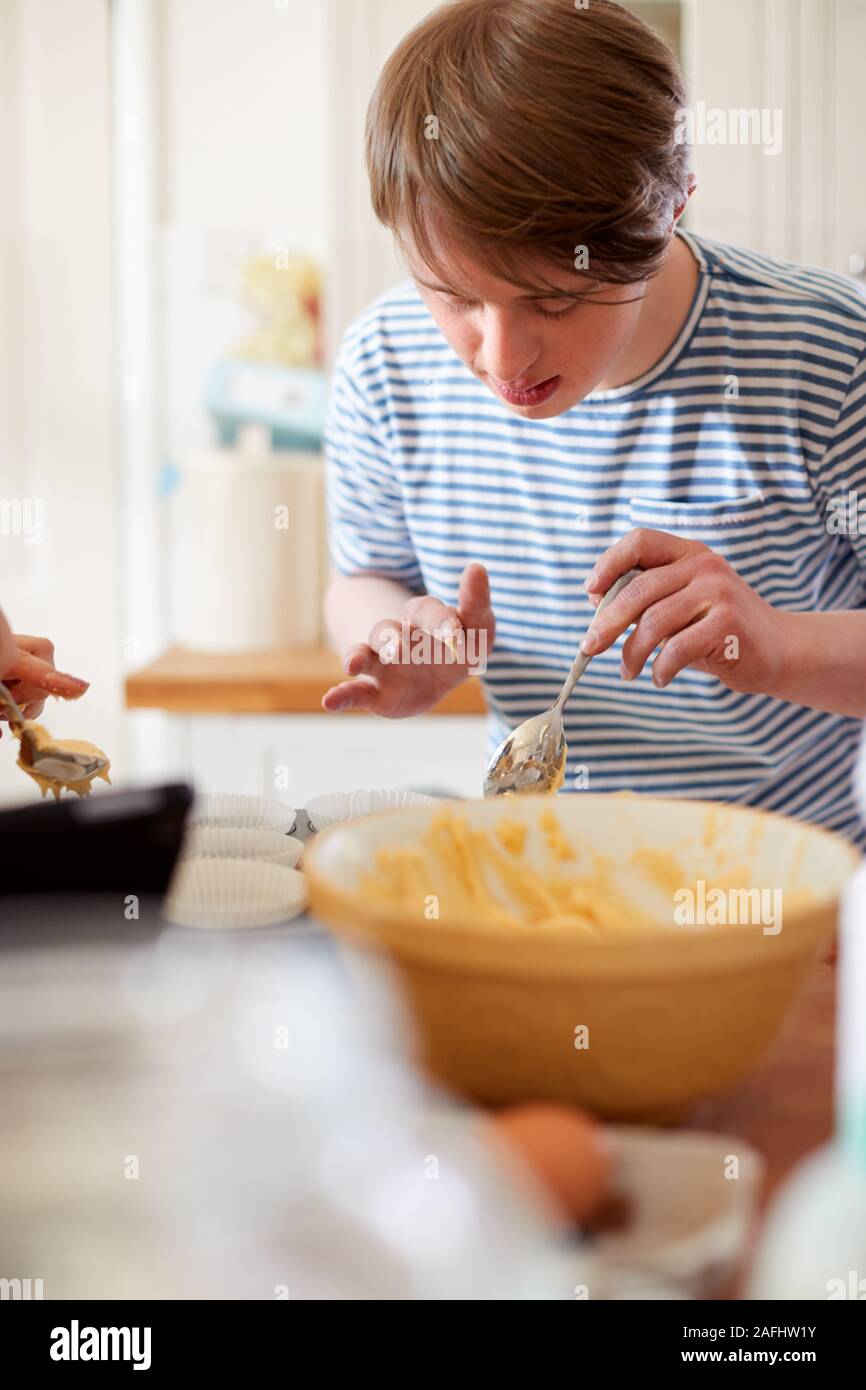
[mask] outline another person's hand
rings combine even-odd
[[[2,680],[7,669],[11,666],[16,654],[15,640],[4,614],[0,610],[0,680]]]
[[[760,597],[721,556],[705,545],[661,531],[636,528],[602,554],[584,585],[595,606],[619,576],[638,565],[647,572],[635,577],[590,626],[596,640],[583,641],[582,650],[592,655],[607,650],[631,625],[635,627],[623,644],[621,672],[625,681],[637,677],[655,650],[660,649],[652,663],[652,683],[664,688],[686,667],[714,674],[725,686],[737,692],[775,694],[786,666],[785,616]]]
[[[452,608],[433,596],[414,596],[405,606],[399,618],[384,620],[374,627],[367,642],[351,647],[343,663],[349,679],[327,690],[321,705],[328,711],[363,709],[387,718],[405,718],[428,711],[471,673],[483,671],[495,637],[495,620],[490,604],[489,578],[482,564],[469,564],[461,575],[457,606]]]
[[[49,695],[69,699],[77,699],[88,689],[88,683],[74,676],[57,671],[54,665],[54,647],[48,639],[17,634],[12,637],[12,644],[0,642],[1,665],[0,678],[7,687],[27,720],[38,718]]]

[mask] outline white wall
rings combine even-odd
[[[0,496],[40,500],[44,509],[44,540],[27,546],[22,536],[0,535],[0,602],[16,631],[49,636],[56,642],[58,665],[92,681],[92,689],[78,704],[50,705],[44,718],[55,733],[91,739],[112,750],[120,744],[120,674],[114,513],[115,477],[113,440],[109,151],[108,6],[105,1],[5,0],[0,9],[0,95],[3,135],[0,139],[0,183],[3,193],[0,244]],[[0,739],[0,799],[39,797],[14,766],[14,744]]]
[[[324,3],[264,0],[155,0],[154,9],[137,18],[152,25],[154,119],[146,127],[156,182],[153,228],[153,323],[137,295],[136,266],[130,265],[126,286],[132,315],[138,317],[138,348],[145,353],[148,331],[159,367],[152,406],[156,437],[149,470],[137,429],[129,434],[127,464],[135,479],[152,470],[153,491],[164,463],[182,468],[187,452],[212,443],[212,427],[203,405],[204,377],[215,359],[231,352],[251,328],[237,293],[238,272],[245,257],[286,247],[324,261],[326,248],[325,173],[326,44]],[[127,608],[151,621],[130,620],[136,630],[159,631],[159,641],[143,655],[148,660],[172,640],[173,551],[168,499],[155,501],[151,564],[139,563],[131,580]],[[153,776],[168,768],[169,729],[166,718],[155,714],[130,718],[136,770]],[[134,530],[141,508],[136,499],[126,524]],[[159,570],[160,594],[156,596],[148,571]],[[122,0],[134,9],[142,0]]]
[[[326,9],[322,1],[287,0],[285,7],[268,0],[173,0],[162,5],[161,35],[157,61],[159,82],[157,156],[161,170],[159,215],[164,297],[166,446],[168,453],[209,442],[209,430],[200,405],[202,376],[213,359],[234,346],[248,326],[232,285],[243,256],[284,246],[324,259],[327,239],[325,182],[326,58]]]
[[[857,274],[851,257],[866,257],[866,180],[862,178],[864,114],[863,57],[866,52],[866,3],[862,0],[685,0],[685,63],[691,102],[704,101],[708,107],[781,110],[782,116],[782,150],[768,157],[756,146],[696,145],[693,159],[700,186],[690,205],[690,227],[715,239],[738,243],[795,261],[824,266],[845,274]]]
[[[403,36],[435,6],[424,0],[326,0],[322,0],[327,13],[328,86],[332,96],[327,109],[328,345],[332,358],[346,325],[376,296],[405,277],[393,249],[391,233],[379,225],[371,209],[363,155],[363,132],[367,104],[384,61]]]
[[[327,96],[325,89],[325,5],[291,0],[284,6],[260,0],[171,0],[163,9],[163,80],[164,220],[202,228],[236,226],[262,228],[275,237],[315,249],[325,241],[323,147],[323,125]]]

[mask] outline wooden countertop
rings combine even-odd
[[[283,649],[245,655],[198,653],[175,647],[126,679],[126,707],[130,709],[153,708],[176,713],[225,713],[324,714],[320,700],[327,689],[345,677],[338,655],[325,648]],[[449,694],[430,714],[483,714],[486,708],[480,681],[471,677]]]
[[[748,1275],[767,1205],[793,1169],[810,1153],[827,1142],[834,1132],[834,1076],[836,984],[835,951],[833,946],[812,969],[777,1039],[759,1067],[732,1090],[703,1102],[688,1116],[687,1126],[743,1138],[761,1154],[766,1165],[756,1220],[740,1266],[725,1286],[715,1290],[713,1297],[724,1299],[744,1298]]]
[[[761,1153],[767,1165],[762,1206],[801,1159],[830,1138],[834,1127],[834,1063],[836,970],[826,958],[813,965],[808,978],[769,1053],[755,1071],[729,1092],[705,1101],[688,1116],[688,1126],[742,1137]]]

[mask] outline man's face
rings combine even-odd
[[[622,286],[596,282],[585,272],[570,275],[553,271],[528,254],[527,276],[540,272],[565,297],[539,297],[496,277],[455,248],[438,244],[435,249],[441,263],[451,266],[448,283],[435,276],[411,249],[406,253],[410,271],[424,301],[445,338],[470,371],[515,414],[530,419],[548,419],[567,411],[608,378],[635,330],[646,284]]]

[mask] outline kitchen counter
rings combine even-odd
[[[126,678],[126,706],[130,709],[157,709],[172,713],[241,714],[326,714],[321,708],[321,697],[330,686],[346,678],[339,657],[331,650],[320,647],[276,650],[243,655],[194,652],[175,646],[149,664]],[[475,679],[467,679],[428,713],[435,715],[485,714],[485,704],[481,684]]]
[[[742,1137],[761,1153],[767,1163],[762,1202],[766,1202],[795,1165],[812,1150],[826,1142],[833,1132],[833,1078],[835,1033],[836,967],[825,959],[813,965],[804,986],[763,1062],[732,1090],[701,1103],[689,1116],[688,1126]]]

